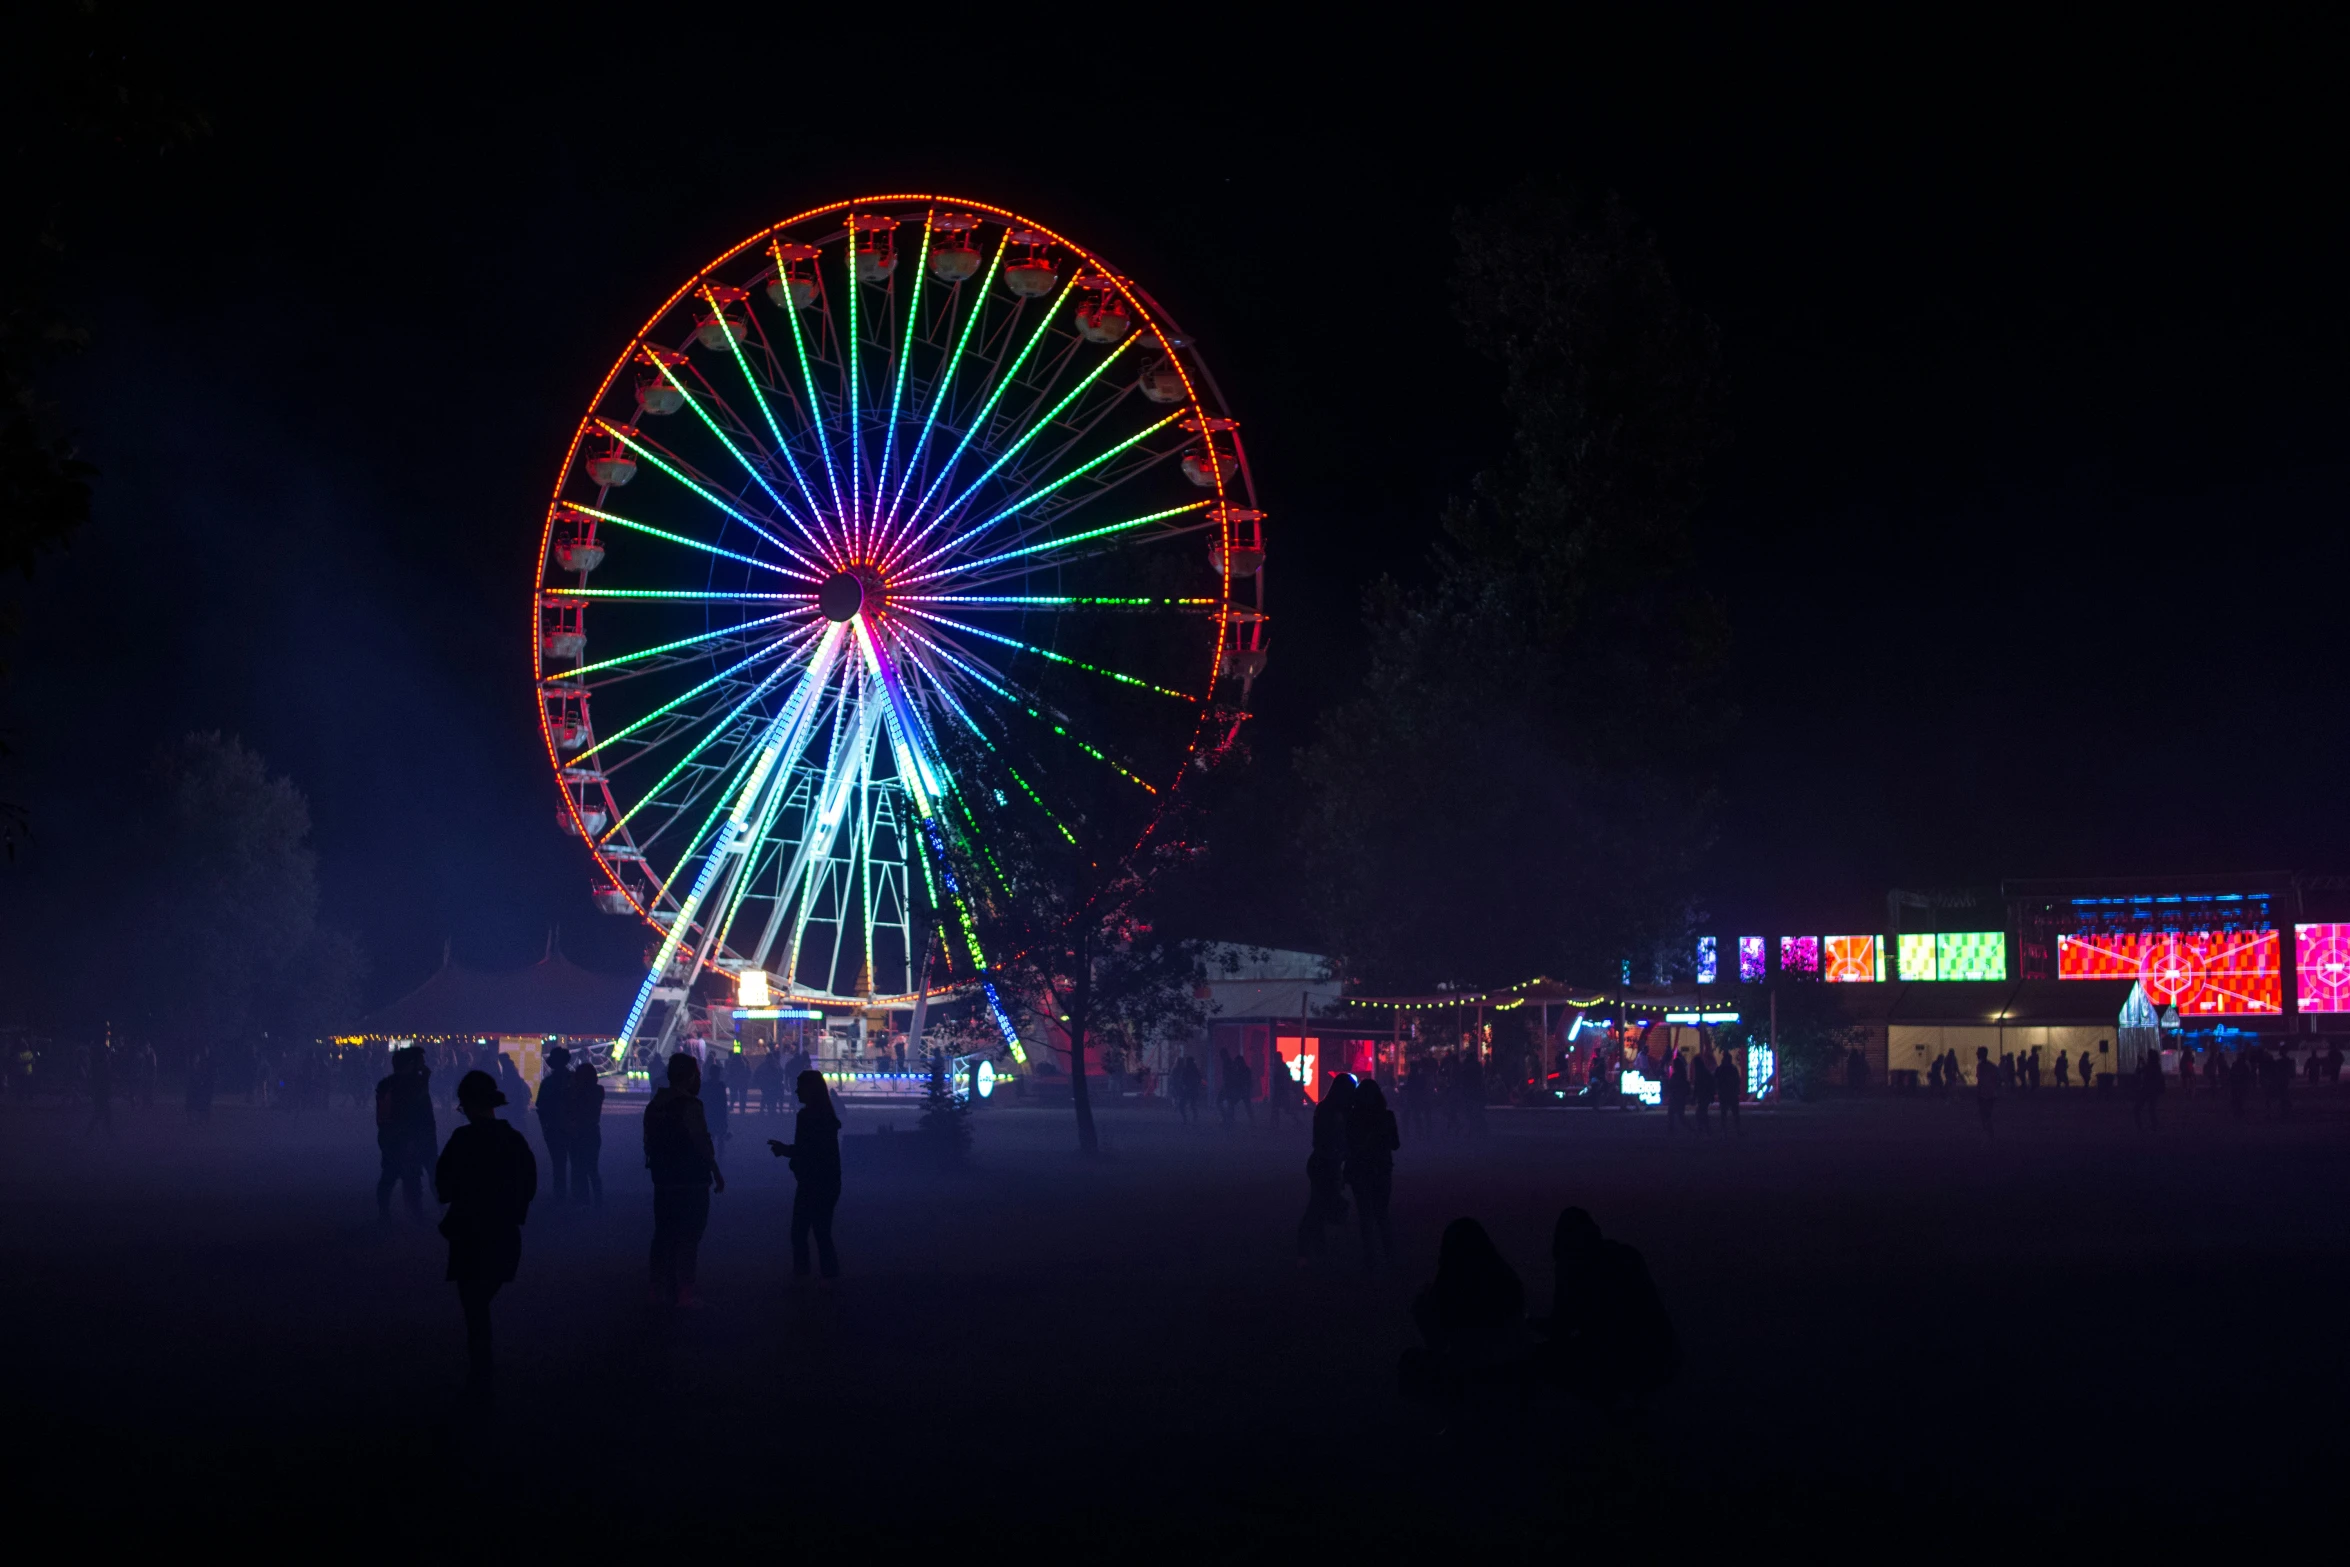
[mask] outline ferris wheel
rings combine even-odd
[[[1239,431],[1194,345],[1147,293],[1093,252],[1018,214],[955,197],[889,194],[813,209],[752,235],[686,281],[626,346],[580,420],[546,516],[534,595],[534,668],[544,742],[564,799],[559,820],[592,850],[599,908],[649,921],[659,941],[621,1039],[660,1048],[678,1035],[694,980],[714,972],[804,1002],[885,1006],[949,987],[983,993],[1008,1044],[1018,1041],[989,972],[989,907],[1011,895],[990,829],[1024,825],[1101,862],[1131,855],[1186,779],[1231,744],[1266,658],[1262,524]]]

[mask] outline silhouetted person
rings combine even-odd
[[[1404,1397],[1449,1409],[1478,1388],[1500,1386],[1527,1350],[1523,1285],[1477,1220],[1461,1217],[1448,1225],[1442,1236],[1436,1278],[1415,1300],[1411,1312],[1424,1346],[1405,1351],[1399,1371]]]
[[[2261,1052],[2261,1073],[2273,1118],[2281,1120],[2289,1117],[2293,1070],[2290,1058],[2281,1048],[2272,1050],[2264,1046]]]
[[[1676,1050],[1668,1066],[1663,1087],[1663,1096],[1668,1113],[1668,1132],[1677,1132],[1682,1129],[1690,1093],[1690,1086],[1687,1065],[1682,1054]]]
[[[1638,1250],[1603,1238],[1594,1220],[1578,1206],[1561,1212],[1553,1233],[1554,1297],[1552,1317],[1536,1326],[1548,1336],[1536,1363],[1547,1379],[1610,1413],[1626,1413],[1642,1396],[1668,1385],[1678,1373],[1680,1356],[1675,1330]]]
[[[603,1107],[606,1093],[593,1066],[583,1061],[572,1068],[564,1099],[571,1173],[571,1196],[575,1206],[592,1202],[599,1207],[604,1199],[600,1173],[600,1155],[603,1133]]]
[[[1311,1119],[1312,1142],[1306,1169],[1309,1185],[1308,1202],[1297,1229],[1297,1254],[1300,1267],[1325,1249],[1325,1226],[1344,1220],[1346,1208],[1343,1186],[1348,1145],[1348,1114],[1353,1102],[1354,1080],[1345,1074],[1333,1074]]]
[[[768,1145],[775,1156],[787,1158],[796,1183],[791,1223],[794,1276],[803,1279],[810,1273],[809,1243],[812,1235],[822,1278],[837,1279],[839,1270],[833,1237],[834,1214],[843,1189],[839,1138],[842,1125],[820,1072],[803,1071],[794,1087],[802,1104],[796,1118],[792,1144],[770,1139]]]
[[[1740,1131],[1740,1108],[1745,1086],[1741,1069],[1733,1052],[1725,1050],[1719,1059],[1714,1076],[1715,1095],[1726,1130]]]
[[[1426,1137],[1432,1134],[1434,1126],[1435,1077],[1430,1062],[1424,1057],[1412,1065],[1401,1087],[1405,1123],[1414,1127],[1416,1136]]]
[[[1848,1091],[1857,1093],[1866,1088],[1868,1073],[1866,1057],[1861,1048],[1853,1047],[1847,1050],[1845,1066],[1846,1084]]]
[[[1700,1132],[1710,1132],[1708,1109],[1714,1090],[1714,1066],[1709,1052],[1702,1050],[1688,1061],[1689,1095],[1697,1127]]]
[[[2158,1130],[2157,1117],[2160,1100],[2165,1088],[2159,1055],[2150,1050],[2143,1052],[2135,1077],[2133,1100],[2133,1123],[2149,1131]]]
[[[2254,1082],[2255,1070],[2247,1052],[2240,1049],[2234,1052],[2234,1058],[2227,1070],[2227,1084],[2232,1113],[2239,1118],[2243,1116]]]
[[[1196,1123],[1198,1119],[1198,1102],[1201,1091],[1201,1070],[1196,1059],[1187,1054],[1177,1064],[1173,1073],[1172,1094],[1179,1121]]]
[[[2069,1086],[2071,1071],[2068,1053],[2060,1050],[2054,1068],[2053,1080],[2056,1087],[2062,1089]]]
[[[1394,1153],[1401,1148],[1396,1119],[1376,1081],[1365,1079],[1357,1086],[1347,1120],[1346,1180],[1353,1191],[1363,1246],[1365,1270],[1370,1271],[1381,1261],[1393,1263],[1393,1251],[1389,1212],[1392,1190]]]
[[[2001,1087],[1998,1067],[1991,1061],[1987,1047],[1977,1047],[1975,1097],[1982,1129],[1987,1139],[1994,1137],[1994,1111]]]
[[[707,1113],[707,1119],[714,1148],[718,1154],[724,1155],[729,1139],[730,1104],[727,1084],[726,1063],[723,1057],[714,1054],[708,1063],[704,1092],[701,1096]]]
[[[771,1048],[761,1059],[752,1076],[752,1082],[760,1094],[761,1115],[773,1115],[781,1113],[784,1084],[781,1058],[778,1051]]]
[[[551,1198],[559,1204],[571,1194],[570,1115],[565,1101],[570,1087],[569,1050],[558,1046],[546,1054],[535,1105],[542,1137],[548,1156]]]
[[[695,1291],[698,1248],[707,1226],[711,1192],[725,1190],[702,1101],[699,1063],[683,1051],[671,1056],[666,1067],[667,1082],[644,1112],[643,1137],[646,1162],[654,1184],[654,1231],[651,1249],[651,1288],[655,1303],[688,1307],[697,1304]]]
[[[111,1138],[114,1134],[111,1120],[112,1072],[110,1042],[93,1042],[85,1051],[85,1085],[89,1095],[91,1111],[84,1135],[101,1129]]]
[[[388,1224],[392,1189],[399,1184],[411,1216],[422,1221],[421,1185],[424,1169],[434,1155],[437,1133],[424,1054],[420,1048],[411,1045],[394,1052],[391,1073],[376,1083],[374,1106],[380,1165],[377,1199],[380,1219]]]
[[[465,1074],[456,1092],[465,1123],[454,1130],[434,1169],[434,1186],[439,1200],[449,1206],[439,1228],[450,1244],[446,1277],[457,1285],[467,1331],[470,1388],[478,1394],[490,1391],[492,1370],[491,1302],[499,1288],[515,1279],[521,1250],[521,1229],[537,1187],[537,1162],[521,1132],[495,1116],[495,1109],[510,1102],[493,1077],[479,1070]]]
[[[1293,1073],[1305,1070],[1303,1053],[1294,1068],[1276,1051],[1268,1052],[1265,1096],[1268,1108],[1268,1126],[1277,1128],[1285,1121],[1300,1121],[1309,1119],[1311,1112],[1305,1101],[1304,1086]]]

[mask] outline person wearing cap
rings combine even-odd
[[[570,1193],[571,1160],[570,1113],[565,1100],[571,1084],[568,1049],[558,1046],[546,1051],[535,1103],[551,1174],[551,1200],[560,1205]]]
[[[699,1062],[681,1050],[666,1063],[667,1085],[658,1092],[645,1112],[643,1133],[647,1166],[653,1178],[655,1223],[651,1254],[652,1296],[657,1305],[696,1306],[695,1287],[699,1243],[707,1227],[711,1192],[725,1189],[702,1101]]]
[[[496,1109],[509,1101],[489,1072],[468,1071],[457,1086],[457,1101],[466,1122],[454,1130],[434,1169],[435,1192],[448,1209],[439,1229],[450,1244],[446,1278],[457,1285],[467,1327],[470,1388],[479,1395],[489,1393],[492,1372],[490,1304],[498,1290],[516,1277],[521,1249],[521,1229],[537,1187],[537,1162],[525,1138],[515,1127],[496,1118]]]

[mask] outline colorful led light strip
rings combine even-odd
[[[783,567],[642,523],[582,505],[574,505],[572,509],[580,513],[631,531],[678,545],[734,560],[760,569],[802,580],[802,574],[788,571]]]
[[[676,374],[674,368],[664,360],[656,357],[654,363],[659,372],[681,396],[689,407],[748,475],[768,496],[782,516],[800,530],[812,547],[823,553],[826,548],[763,474],[743,453]],[[730,331],[727,335],[731,349],[739,355],[739,340]],[[712,309],[722,315],[722,309],[712,297]]]
[[[935,624],[970,633],[998,643],[1033,653],[1048,660],[1088,671],[1125,684],[1152,691],[1187,702],[1196,703],[1197,699],[1186,694],[1142,679],[1107,669],[1011,638],[960,623],[928,611],[909,609],[908,613],[919,615]]]
[[[661,705],[613,734],[574,754],[570,761],[573,765],[635,733],[755,662],[788,653],[790,649],[781,638],[755,650],[748,656],[668,702]]]
[[[823,402],[812,371],[797,308],[785,311],[808,397],[808,416],[813,437],[824,462],[835,515],[840,522],[844,546],[849,539],[845,509],[842,504],[829,442],[824,433]],[[814,273],[821,289],[820,266]],[[778,248],[777,254],[779,273],[783,266]]]
[[[888,521],[893,528],[896,524],[898,507],[930,440],[938,413],[954,381],[972,332],[984,312],[984,305],[1009,241],[1008,228],[997,246],[957,340],[956,345],[934,394],[921,433],[901,475],[899,486],[892,496]]]
[[[987,531],[1003,519],[1033,506],[1063,487],[1113,459],[1131,447],[1185,415],[1179,410],[1133,435],[1061,478],[1025,495],[1017,502],[922,557],[908,564],[910,569],[922,566]]]
[[[739,509],[664,460],[641,441],[600,418],[597,423],[609,434],[710,504],[727,514],[815,573],[802,579],[821,583],[829,573],[821,562],[808,559]]]
[[[600,842],[607,842],[706,750],[730,730],[733,722],[781,678],[796,671],[797,666],[782,665],[755,685],[749,693],[699,740],[676,764],[608,828]],[[812,627],[796,639],[801,642],[813,642],[817,629]]]
[[[825,520],[823,510],[809,486],[788,438],[784,434],[757,378],[753,374],[743,351],[741,339],[730,335],[729,342],[733,357],[806,503],[809,516],[820,524]],[[779,261],[778,277],[782,282],[789,310],[789,280]],[[828,531],[819,546],[829,557],[835,542]],[[758,316],[746,305],[746,318],[755,323]],[[763,346],[766,340],[763,327],[761,333]],[[817,542],[812,534],[810,542]]]
[[[1214,505],[1214,501],[1205,500],[1059,538],[1018,548],[917,576],[899,578],[896,585],[900,587],[914,585],[941,576],[974,571],[986,566],[1072,545],[1166,520]]]
[[[1062,413],[1100,378],[1138,338],[1130,336],[1113,350],[1048,412],[1015,441],[977,478],[953,499],[940,509],[940,515],[947,517],[955,515],[981,487],[1058,419]]]
[[[566,678],[573,678],[653,657],[685,647],[719,639],[785,619],[789,612],[783,612],[652,647],[633,653],[582,665],[568,672]]]
[[[1074,286],[1074,276],[1040,320],[1037,327],[1010,365],[1003,371],[978,413],[972,418],[956,448],[914,506],[913,516],[921,517],[939,488],[950,479],[973,438],[987,426],[995,407],[1009,389],[1029,356],[1047,333],[1061,305]],[[894,549],[882,563],[885,571],[946,519],[944,512],[932,515],[920,530]]]
[[[911,357],[920,314],[920,303],[932,233],[932,214],[926,213],[917,265],[914,272],[911,298],[907,308],[905,338],[894,369],[889,411],[885,424],[885,443],[877,478],[875,494],[876,537],[880,531],[881,493],[887,489],[907,364]]]

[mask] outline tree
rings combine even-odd
[[[1727,642],[1720,607],[1692,582],[1690,525],[1715,448],[1720,381],[1714,330],[1679,298],[1653,239],[1612,199],[1592,203],[1540,186],[1456,221],[1458,313],[1471,343],[1497,363],[1514,436],[1508,457],[1447,510],[1425,577],[1413,587],[1382,579],[1367,598],[1372,654],[1361,694],[1325,715],[1300,761],[1310,797],[1303,856],[1328,939],[1354,974],[1383,984],[1496,983],[1539,972],[1613,978],[1617,959],[1672,943],[1685,923],[1696,859],[1709,835],[1714,803],[1707,765],[1726,717],[1717,682]]]
[[[353,940],[321,926],[309,807],[300,790],[232,736],[191,734],[159,751],[149,773],[149,804],[140,817],[136,862],[146,868],[136,898],[127,955],[108,984],[130,1010],[116,1016],[165,1039],[214,1040],[257,1032],[303,1039],[326,1031],[350,1016],[362,964]]]

